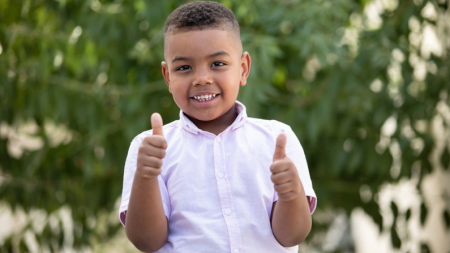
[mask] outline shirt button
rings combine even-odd
[[[217,137],[216,140],[216,141],[220,143],[221,141],[221,137]]]
[[[224,176],[224,174],[222,173],[218,173],[218,175],[216,175],[220,178],[223,178]]]
[[[233,253],[239,253],[239,250],[238,249],[234,249]]]
[[[225,212],[226,215],[230,215],[231,214],[231,210],[230,209],[226,209]]]

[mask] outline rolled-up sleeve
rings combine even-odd
[[[311,215],[315,210],[317,205],[317,198],[312,186],[312,183],[304,151],[296,135],[288,125],[281,123],[277,121],[274,121],[275,124],[274,129],[276,136],[283,132],[287,135],[287,141],[285,150],[286,154],[292,161],[296,167],[306,195],[308,199],[310,207],[310,211]],[[274,197],[274,201],[278,201],[278,196],[275,191]]]

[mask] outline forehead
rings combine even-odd
[[[165,48],[164,47],[166,61],[170,62],[172,58],[179,56],[199,57],[220,51],[224,51],[232,55],[239,54],[241,49],[240,47],[241,43],[239,39],[226,29],[206,29],[204,30],[195,30],[172,32],[166,35]]]

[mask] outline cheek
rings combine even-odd
[[[182,104],[187,102],[188,96],[188,92],[186,88],[185,88],[186,86],[179,83],[173,82],[170,88],[170,92],[172,93],[173,98],[177,105],[178,104]]]
[[[221,86],[222,90],[226,91],[227,93],[231,93],[233,94],[238,92],[240,80],[237,75],[229,73],[225,73],[218,76],[218,81],[222,84]]]

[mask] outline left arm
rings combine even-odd
[[[279,243],[285,247],[290,247],[302,243],[309,233],[312,225],[312,221],[309,208],[309,204],[303,192],[303,198],[299,197],[291,201],[284,201],[280,200],[273,203],[271,218],[272,230],[275,237]]]
[[[312,223],[309,204],[306,197],[305,192],[296,168],[294,164],[285,154],[286,135],[281,133],[277,140],[277,144],[271,169],[272,173],[271,179],[274,184],[274,188],[278,195],[278,201],[273,204],[271,219],[272,230],[275,237],[282,246],[289,247],[302,243],[309,233],[311,229]]]

